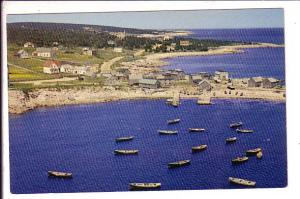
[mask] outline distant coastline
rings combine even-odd
[[[270,47],[272,48],[283,47],[285,46],[281,44],[263,43],[257,43],[255,44],[243,45],[227,46],[223,46],[213,49],[207,50],[209,51],[185,52],[174,52],[162,53],[158,53],[147,55],[146,55],[144,59],[137,60],[133,62],[128,62],[123,65],[127,66],[137,66],[139,67],[144,66],[159,67],[164,66],[168,64],[164,59],[177,57],[190,56],[199,56],[220,55],[227,54],[244,53],[243,49],[250,48],[263,48]]]

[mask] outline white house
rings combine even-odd
[[[34,48],[34,44],[31,42],[26,42],[24,45],[25,48],[30,48],[28,47],[33,48]]]
[[[17,57],[24,59],[29,58],[29,54],[24,50],[19,50],[16,54]]]
[[[85,55],[90,55],[88,56],[96,55],[96,50],[85,47],[82,49],[82,54]]]
[[[55,54],[55,52],[50,48],[37,48],[36,51],[35,51],[31,54],[34,56],[43,57],[50,58],[54,56]]]
[[[227,71],[223,71],[219,70],[221,71],[216,71],[215,74],[216,79],[223,81],[225,80],[226,82],[229,78],[229,73]]]
[[[43,72],[49,74],[55,74],[60,73],[60,62],[56,61],[54,61],[50,60],[52,61],[47,61],[44,63]]]
[[[112,50],[115,52],[116,52],[120,53],[123,52],[123,48],[121,47],[116,47]]]
[[[73,71],[74,67],[72,65],[68,64],[64,64],[60,66],[60,72],[63,73],[73,73]]]

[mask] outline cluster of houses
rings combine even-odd
[[[269,88],[273,88],[280,85],[280,80],[273,78],[256,77],[253,77],[248,80],[248,87],[256,87]]]
[[[56,53],[59,48],[59,47],[63,48],[60,46],[59,46],[58,42],[53,42],[53,47],[49,48],[43,47],[38,47],[32,52],[31,57],[27,51],[23,49],[18,51],[15,55],[16,56],[20,58],[25,59],[32,57],[50,58],[54,58],[56,55]],[[98,53],[97,52],[95,49],[87,47],[83,47],[81,51],[81,54],[90,56],[94,56]],[[35,46],[34,44],[30,42],[26,42],[24,45],[24,48],[35,48]],[[123,48],[121,47],[114,47],[113,50],[114,52],[121,53],[123,52]],[[115,44],[115,42],[111,40],[107,42],[114,46]]]
[[[149,73],[144,75],[140,74],[131,74],[127,71],[126,73],[120,71],[118,75],[123,74],[122,78],[118,78],[117,74],[115,80],[128,81],[129,85],[134,86],[138,86],[141,88],[153,89],[170,87],[170,86],[179,81],[182,81],[196,85],[200,91],[211,91],[216,84],[227,85],[229,89],[234,89],[234,86],[232,85],[232,81],[229,77],[229,73],[226,71],[216,71],[212,74],[205,72],[201,72],[193,74],[186,74],[183,70],[179,69],[174,69],[170,70],[165,70],[158,72]],[[253,78],[249,78],[246,83],[248,88],[254,87],[269,88],[273,88],[280,85],[280,80],[273,78],[269,78],[255,77]]]
[[[44,63],[43,72],[49,74],[69,73],[71,74],[78,75],[83,75],[95,77],[98,69],[99,65],[95,64],[96,65],[91,65],[77,66],[71,65],[67,63],[62,63],[58,61],[53,60],[49,60]]]
[[[213,88],[212,83],[220,83],[224,81],[229,81],[228,72],[222,71],[218,71],[213,75],[206,72],[202,72],[193,74],[186,74],[183,70],[179,69],[173,69],[171,70],[163,71],[156,74],[151,74],[144,76],[138,81],[138,85],[143,88],[151,88],[168,87],[174,84],[175,82],[182,81],[196,85],[197,85],[199,90],[205,91],[209,91]],[[129,83],[132,83],[132,81],[129,76]]]
[[[169,52],[174,52],[176,49],[176,45],[178,45],[174,42],[166,46],[166,51]],[[191,42],[188,40],[180,40],[179,42],[179,46],[186,47],[191,45]],[[155,43],[157,44],[152,45],[152,50],[155,51],[161,48],[162,44],[158,43]]]
[[[130,86],[138,86],[141,88],[156,89],[161,87],[163,88],[168,87],[179,81],[183,81],[197,85],[198,85],[199,90],[206,91],[212,90],[214,84],[221,84],[232,85],[228,72],[220,70],[212,74],[205,72],[201,72],[193,74],[187,74],[181,69],[164,70],[141,75],[143,74],[131,74],[129,68],[130,67],[119,67],[114,71],[98,73],[99,65],[89,65],[77,66],[66,63],[62,63],[58,61],[50,60],[45,62],[43,69],[44,73],[50,74],[67,73],[71,74],[93,76],[91,77],[101,76],[106,78],[106,82],[112,84],[119,81],[127,81]],[[250,88],[273,88],[280,85],[280,80],[274,78],[252,77],[242,82]],[[32,56],[51,58],[55,57],[55,50],[52,48],[45,48],[37,48],[33,51]],[[96,54],[96,50],[86,47],[82,48],[82,54],[92,56]],[[21,58],[29,58],[29,53],[22,49],[17,52],[16,55]],[[171,43],[171,45],[167,46],[167,51],[174,51],[177,43]],[[180,40],[180,46],[186,46],[190,45],[189,40]],[[34,48],[34,44],[30,42],[24,43],[24,48]],[[114,52],[122,52],[122,48],[115,47]],[[115,42],[110,39],[107,43],[114,46]],[[153,49],[161,47],[161,44],[154,44]]]

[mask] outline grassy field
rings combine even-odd
[[[58,78],[64,76],[72,76],[72,74],[59,74],[53,75],[43,73],[44,62],[48,58],[32,58],[24,59],[16,57],[15,55],[19,50],[24,49],[30,54],[36,49],[32,48],[24,48],[21,46],[12,45],[8,45],[7,58],[8,62],[9,80],[11,82],[15,82],[35,80],[51,79]],[[114,52],[112,48],[104,49],[97,49],[97,55],[93,56],[86,55],[82,55],[82,48],[78,47],[77,48],[69,49],[68,52],[63,51],[59,50],[56,53],[56,57],[52,59],[63,60],[73,62],[78,65],[89,64],[98,64],[100,66],[105,62],[117,57],[122,57],[124,58],[114,64],[113,68],[119,66],[121,61],[128,61],[128,57],[132,57],[132,55],[137,51],[125,50],[120,53]],[[85,80],[85,85],[89,81],[89,85],[94,83],[98,84],[98,80],[93,79]],[[78,82],[71,82],[75,85],[78,85]],[[83,85],[83,83],[79,83],[79,85]],[[26,84],[25,87],[29,87]],[[70,82],[67,83],[70,84]]]
[[[9,76],[8,76],[10,81],[13,82],[23,81],[36,80],[48,79],[55,78],[55,76],[48,75],[43,73],[37,73],[31,72],[27,70],[13,66],[8,66],[8,70]]]

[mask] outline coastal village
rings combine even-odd
[[[226,70],[219,70],[211,72],[201,71],[194,73],[189,73],[179,68],[167,69],[168,62],[165,58],[170,58],[186,56],[204,56],[247,53],[242,49],[255,48],[273,48],[282,47],[282,45],[267,43],[230,43],[223,45],[217,42],[207,41],[211,46],[206,46],[200,41],[195,41],[186,37],[192,33],[181,31],[172,31],[145,33],[128,33],[124,31],[105,32],[109,39],[100,47],[86,45],[74,46],[67,46],[56,40],[49,40],[46,46],[38,44],[32,40],[21,42],[8,46],[8,106],[10,114],[20,114],[39,107],[68,105],[73,104],[104,103],[120,100],[130,100],[145,99],[149,100],[160,99],[171,109],[181,110],[179,106],[184,106],[183,100],[191,98],[198,107],[214,106],[214,99],[247,99],[281,101],[285,101],[285,80],[273,77],[265,77],[261,76],[238,78]],[[257,129],[247,127],[247,121],[232,121],[226,125],[228,133],[235,133],[222,138],[223,143],[227,148],[234,147],[234,143],[249,139]],[[141,135],[129,134],[122,129],[118,137],[114,137],[115,147],[113,151],[101,150],[117,159],[119,155],[124,156],[136,155],[140,153],[139,148],[130,145],[123,147],[121,142],[135,141]],[[262,161],[264,145],[249,145],[230,159],[231,167],[236,167],[247,162],[257,162]],[[187,159],[178,159],[166,164],[166,170],[191,165],[192,157],[205,152],[210,147],[208,140],[186,149]],[[179,130],[178,125],[187,122],[177,116],[165,122],[166,126],[160,126],[156,133],[160,137],[177,135]],[[161,188],[161,182],[149,183],[147,178],[145,182],[129,182],[129,190],[149,190]],[[76,178],[76,171],[54,170],[47,170],[48,178]],[[257,179],[248,180],[243,177],[229,177],[227,183],[255,188]],[[187,133],[182,135],[188,136],[205,133],[211,129],[203,129],[199,124],[195,123],[185,129]],[[125,45],[127,37],[138,43],[145,42],[144,48],[132,48]],[[88,34],[98,32],[102,34],[103,30],[83,26],[83,32]],[[81,133],[89,130],[83,129]],[[266,138],[267,142],[271,139]]]
[[[235,78],[227,71],[221,70],[210,73],[204,71],[190,74],[180,69],[163,69],[168,63],[163,59],[181,56],[206,56],[220,54],[243,53],[243,48],[280,47],[280,45],[262,43],[227,46],[213,47],[205,51],[183,50],[192,45],[191,41],[182,37],[190,34],[182,31],[172,33],[146,34],[138,34],[134,37],[154,39],[160,43],[153,43],[150,48],[129,50],[117,45],[115,40],[107,40],[108,48],[102,49],[84,46],[71,48],[65,47],[57,41],[52,41],[51,47],[40,46],[30,41],[25,42],[22,47],[15,47],[10,50],[8,56],[9,76],[9,112],[14,113],[20,113],[38,106],[48,106],[68,104],[103,102],[121,99],[138,99],[145,98],[151,99],[164,98],[176,107],[180,104],[180,99],[191,98],[197,99],[198,105],[206,105],[211,104],[211,98],[243,98],[275,100],[285,100],[285,93],[284,80],[280,80],[273,77],[259,77]],[[120,41],[127,38],[129,34],[124,31],[111,33]],[[182,38],[175,43],[169,41],[177,37]],[[99,59],[99,53],[103,55],[104,59]],[[163,51],[157,51],[164,45]]]

